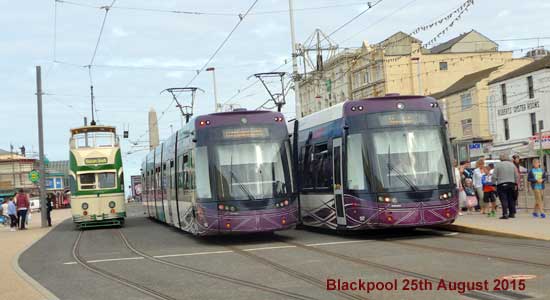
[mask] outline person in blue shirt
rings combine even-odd
[[[545,186],[544,182],[547,180],[547,175],[544,169],[540,165],[539,159],[533,159],[533,168],[529,171],[528,176],[528,180],[531,184],[532,189],[535,197],[535,203],[533,215],[535,217],[539,217],[539,212],[541,218],[545,218],[546,216],[544,212],[544,206],[543,208],[544,200],[544,192]]]
[[[15,231],[17,226],[18,221],[17,218],[17,213],[16,206],[14,202],[13,197],[8,203],[8,214],[10,218],[11,222],[10,225],[10,229],[11,231]]]

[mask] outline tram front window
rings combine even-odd
[[[80,174],[79,177],[80,185],[81,189],[96,189],[96,178],[94,173],[90,173],[86,174]]]
[[[110,132],[92,132],[88,133],[81,133],[73,135],[72,139],[74,144],[75,148],[100,147],[110,147],[117,146],[118,142],[114,134]]]
[[[437,188],[442,185],[450,184],[444,151],[444,139],[440,128],[434,127],[429,128],[401,127],[399,128],[386,128],[382,130],[371,131],[370,136],[371,146],[370,146],[375,178],[385,191],[405,191]]]
[[[213,163],[214,176],[216,179],[216,194],[221,201],[236,200],[252,200],[287,196],[291,187],[287,182],[285,172],[290,172],[284,167],[283,157],[287,155],[283,144],[279,143],[259,142],[261,143],[233,144],[217,145],[211,150],[214,156]]]

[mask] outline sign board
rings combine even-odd
[[[484,156],[484,147],[483,143],[472,143],[468,145],[470,159],[472,157],[477,157]]]
[[[134,201],[141,201],[142,190],[143,190],[141,179],[141,176],[131,176],[131,183],[132,195],[134,199]]]
[[[33,169],[30,173],[29,171],[28,177],[31,182],[34,183],[38,182],[40,178],[40,173],[38,171],[34,170]]]
[[[99,157],[97,158],[86,158],[85,160],[85,164],[89,165],[94,164],[106,164],[108,161],[107,157]]]
[[[49,190],[60,190],[64,189],[63,185],[63,181],[62,178],[58,177],[49,177],[45,179],[46,185],[45,183],[45,188]]]

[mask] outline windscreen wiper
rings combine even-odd
[[[238,180],[236,176],[232,170],[230,170],[230,173],[232,177],[242,190],[247,196],[249,199],[250,200],[256,200],[255,198],[249,190]]]
[[[397,174],[399,179],[403,182],[407,184],[414,191],[418,191],[418,187],[412,183],[412,182],[409,177],[405,175],[397,169],[391,164],[391,154],[390,156],[391,145],[388,145],[388,156],[387,160],[388,174],[388,181],[391,187],[391,170],[392,170]]]
[[[408,176],[402,173],[397,169],[390,163],[388,163],[389,170],[393,170],[397,175],[400,180],[405,183],[414,191],[418,191],[418,187],[414,184]]]

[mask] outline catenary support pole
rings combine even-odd
[[[39,193],[41,217],[41,227],[48,227],[47,220],[47,213],[45,193],[45,177],[44,154],[43,124],[42,107],[42,95],[41,66],[36,66],[37,103],[38,125],[39,152],[39,162],[38,171],[40,175],[39,184]]]

